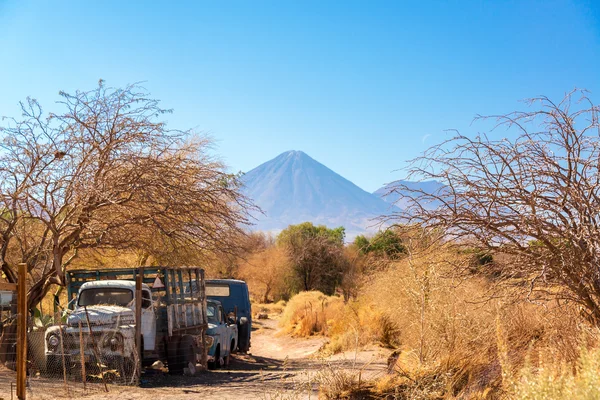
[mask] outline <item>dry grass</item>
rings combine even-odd
[[[279,322],[284,331],[293,336],[302,337],[306,337],[317,334],[327,334],[330,326],[335,317],[344,309],[343,299],[335,296],[327,296],[320,292],[316,291],[310,291],[308,292],[302,292],[291,298],[287,304]]]
[[[584,400],[600,399],[600,393],[600,353],[600,349],[596,348],[588,350],[583,350],[579,358],[575,364],[565,362],[549,361],[541,362],[536,366],[528,365],[523,368],[517,379],[507,382],[507,398],[515,400],[557,400],[561,399]]]
[[[553,303],[529,304],[509,296],[488,300],[492,282],[476,276],[460,281],[452,278],[451,269],[469,262],[468,257],[446,249],[439,249],[404,259],[377,275],[362,289],[359,300],[345,304],[340,299],[325,296],[317,292],[302,293],[291,299],[282,317],[281,324],[287,332],[300,336],[327,334],[331,340],[325,349],[332,353],[355,349],[373,342],[396,350],[390,361],[391,374],[377,381],[356,386],[356,377],[331,373],[323,390],[324,398],[473,399],[515,398],[511,391],[529,393],[567,390],[569,394],[583,392],[583,386],[594,379],[581,372],[573,376],[560,372],[569,370],[568,366],[583,365],[578,371],[586,371],[594,365],[589,358],[580,358],[581,349],[592,348],[596,342],[596,334],[581,319],[575,307]],[[560,377],[561,389],[547,388],[550,380],[547,370]],[[532,368],[527,365],[547,365],[556,367]],[[527,394],[523,399],[543,398]]]
[[[270,318],[278,316],[282,314],[286,306],[287,302],[283,300],[278,301],[280,302],[261,304],[262,303],[252,304],[252,308],[255,315],[256,316],[260,314],[266,314]]]

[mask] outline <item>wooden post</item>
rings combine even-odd
[[[142,285],[144,273],[144,267],[140,268],[136,277],[135,305],[135,340],[138,358],[137,362],[137,366],[136,370],[138,378],[141,374],[142,360],[143,353],[141,336],[142,318]]]
[[[204,369],[207,369],[208,349],[206,345],[206,331],[208,326],[207,313],[206,315],[207,308],[207,304],[204,271],[201,269],[196,269],[197,282],[198,292],[198,300],[200,301],[202,312],[201,321],[202,325],[201,334],[202,349],[201,362]]]
[[[69,388],[67,380],[67,370],[65,353],[64,340],[64,335],[62,323],[62,319],[63,318],[59,319],[59,331],[58,329],[60,340],[60,349],[61,353],[63,378],[64,388],[68,398],[69,397]]]
[[[86,385],[87,375],[85,361],[85,345],[83,335],[83,328],[81,320],[79,322],[79,340],[80,350],[79,348],[80,356],[81,370],[82,380],[84,391],[85,392],[87,388]]]
[[[25,263],[18,264],[17,304],[17,312],[18,316],[17,325],[17,363],[16,367],[17,375],[17,396],[19,400],[26,400],[26,386],[27,364],[27,325],[28,321],[27,302],[27,286],[26,281],[27,271],[27,267]]]

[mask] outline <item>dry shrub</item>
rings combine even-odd
[[[252,306],[253,310],[256,315],[261,314],[266,314],[269,316],[277,316],[282,314],[287,304],[285,300],[281,300],[276,303],[259,304],[253,304]]]
[[[337,314],[341,312],[344,306],[343,301],[340,297],[334,296],[327,296],[320,292],[316,291],[309,291],[307,292],[301,292],[290,299],[285,308],[280,321],[280,325],[286,333],[300,337],[307,337],[316,334],[327,334],[329,326]]]
[[[317,372],[316,380],[319,386],[319,399],[336,400],[340,399],[349,400],[359,400],[370,399],[373,392],[371,384],[361,382],[361,369],[349,369],[337,368],[331,365],[325,365]]]
[[[288,298],[290,290],[289,283],[291,271],[289,261],[284,249],[271,245],[270,247],[260,248],[250,254],[244,259],[240,260],[238,275],[242,279],[246,281],[251,291],[251,296],[261,303],[266,303],[273,300],[277,301]]]
[[[517,400],[557,400],[561,399],[582,400],[591,400],[600,398],[600,361],[600,349],[596,348],[582,351],[575,365],[565,362],[542,362],[536,367],[529,365],[523,368],[518,379],[508,385],[506,398]]]
[[[340,311],[330,325],[328,333],[331,338],[324,350],[326,353],[335,354],[347,350],[353,350],[372,343],[380,345],[386,348],[395,348],[399,345],[400,333],[398,326],[395,320],[372,304],[365,304],[359,301],[348,302]]]
[[[466,279],[456,279],[456,268],[468,267],[469,257],[448,248],[440,247],[408,256],[375,276],[362,290],[358,301],[349,304],[341,310],[328,331],[332,337],[328,349],[333,352],[352,349],[372,342],[397,348],[391,367],[395,372],[392,377],[376,383],[373,390],[386,395],[393,392],[396,398],[460,398],[464,399],[497,398],[528,361],[538,363],[546,360],[571,365],[578,359],[581,347],[589,347],[595,340],[588,325],[582,321],[578,312],[573,306],[551,302],[532,304],[520,301],[513,294],[494,292],[505,295],[491,300],[492,282],[481,276],[472,276]]]

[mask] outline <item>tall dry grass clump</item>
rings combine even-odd
[[[582,350],[579,358],[575,364],[562,361],[543,361],[536,366],[528,365],[523,368],[519,377],[507,387],[507,398],[513,400],[560,400],[564,399],[577,400],[587,400],[600,399],[600,348]]]
[[[299,337],[306,337],[317,334],[327,334],[329,326],[338,314],[343,310],[344,306],[343,299],[336,296],[329,296],[317,291],[310,291],[306,292],[301,292],[290,299],[284,310],[279,323],[284,332]]]

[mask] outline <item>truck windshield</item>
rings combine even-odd
[[[209,304],[207,307],[207,318],[209,323],[212,323],[219,324],[217,307]]]
[[[126,307],[133,299],[133,292],[127,289],[111,288],[92,288],[90,289],[85,289],[80,293],[78,303],[79,306],[90,306],[104,304],[121,306]]]

